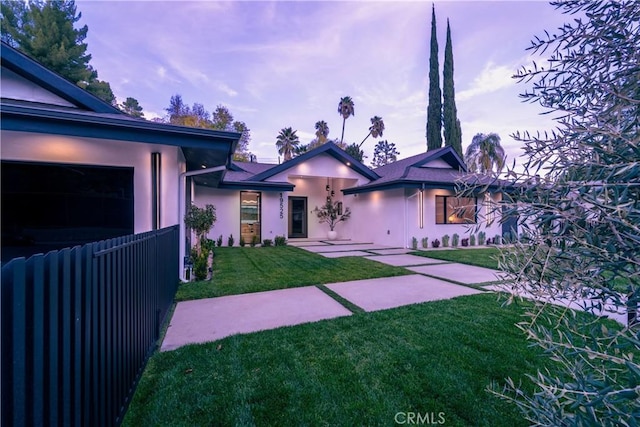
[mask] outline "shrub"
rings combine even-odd
[[[268,247],[272,246],[272,242],[273,243],[271,239],[264,239],[262,245],[264,247]]]
[[[476,238],[475,234],[471,234],[469,240],[470,238],[470,246],[475,246],[476,244]]]
[[[207,270],[208,252],[204,251],[199,252],[194,248],[191,252],[191,258],[193,265],[193,273],[196,281],[200,281],[205,280],[207,276]]]
[[[464,247],[468,247],[469,245],[469,238],[463,238],[461,241],[461,245]]]
[[[214,252],[214,257],[215,255],[215,243],[216,242],[211,239],[205,238],[200,242],[202,250],[202,251],[209,255],[209,252]]]
[[[440,241],[438,239],[434,239],[436,240],[432,241],[432,247],[434,248],[438,248],[440,245]]]
[[[482,231],[478,233],[478,243],[481,247],[482,246],[485,244],[486,240],[486,233]]]
[[[259,242],[259,237],[257,235],[253,235],[250,244],[251,247],[255,247]]]
[[[282,236],[275,236],[274,243],[275,246],[286,246],[287,244],[287,242],[285,237],[284,235]]]
[[[416,237],[412,237],[411,245],[412,249],[416,250],[418,245],[418,241]]]
[[[459,235],[456,233],[454,233],[452,237],[452,245],[453,247],[457,247],[459,243]]]
[[[447,234],[445,234],[442,239],[442,243],[443,247],[448,247],[449,245],[450,236]]]
[[[424,237],[426,238],[422,238],[421,241],[422,248],[428,248],[428,237]]]
[[[220,235],[217,240],[217,246],[220,247],[222,246],[223,241],[223,237],[224,236]]]
[[[246,243],[243,236],[241,236],[239,241],[239,245],[242,247],[245,247]]]
[[[502,243],[502,237],[498,234],[497,233],[494,237],[493,242],[494,244],[498,245]]]
[[[232,247],[234,244],[234,239],[232,234],[231,234],[228,239],[228,243],[227,241],[229,247]]]

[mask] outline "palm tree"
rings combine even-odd
[[[284,156],[284,161],[291,160],[296,148],[300,143],[299,139],[294,130],[290,127],[282,129],[277,137],[276,145],[278,149],[278,153]]]
[[[373,136],[374,138],[381,137],[385,128],[385,126],[382,118],[378,116],[375,116],[369,120],[371,120],[372,125],[369,129],[369,133],[359,145],[361,147],[369,136]]]
[[[340,99],[338,108],[338,112],[343,118],[342,134],[340,142],[342,143],[344,138],[344,132],[346,119],[351,116],[355,116],[354,109],[354,103],[350,96],[346,96]]]
[[[495,167],[496,174],[500,174],[504,166],[506,157],[504,149],[500,145],[501,138],[495,133],[491,133],[487,135],[478,132],[473,138],[471,143],[467,148],[465,156],[468,167],[471,172],[487,173],[493,171]]]
[[[320,143],[323,144],[327,141],[327,139],[329,132],[329,128],[327,123],[323,120],[316,122],[315,127],[316,131],[316,135]]]

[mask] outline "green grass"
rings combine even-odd
[[[485,388],[493,382],[503,384],[506,377],[522,380],[524,389],[530,389],[525,375],[552,363],[535,348],[529,346],[522,333],[513,325],[521,319],[523,308],[515,306],[501,307],[494,294],[480,294],[455,299],[409,306],[371,313],[358,313],[347,317],[227,338],[213,343],[186,346],[175,351],[155,354],[148,364],[124,421],[125,426],[152,425],[156,426],[227,425],[329,425],[333,426],[376,425],[394,425],[394,418],[397,412],[444,413],[446,425],[527,426],[515,407],[487,393]]]
[[[189,283],[179,286],[175,301],[181,301],[296,287],[374,278],[405,275],[412,273],[404,268],[390,266],[360,257],[328,258],[295,247],[286,246],[282,247],[250,247],[216,248],[213,280]]]
[[[416,255],[431,258],[460,263],[495,269],[498,269],[499,248],[483,248],[481,249],[461,249],[441,250],[421,251],[411,252],[412,255]]]

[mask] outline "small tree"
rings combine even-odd
[[[328,199],[326,203],[320,208],[316,207],[314,210],[319,220],[319,223],[325,223],[329,225],[330,231],[334,231],[336,225],[341,222],[346,221],[350,218],[351,212],[349,207],[346,208],[342,214],[340,214],[340,207],[339,202],[335,202],[330,199]]]
[[[216,220],[216,210],[215,206],[208,204],[204,208],[200,208],[192,203],[184,217],[185,226],[192,230],[196,235],[197,242],[196,247],[198,254],[202,254],[202,243],[213,226]]]

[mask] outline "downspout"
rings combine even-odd
[[[225,166],[221,166],[180,173],[179,178],[179,224],[180,246],[179,251],[180,257],[179,261],[180,271],[180,279],[186,282],[184,261],[187,254],[185,249],[186,237],[186,228],[184,222],[184,217],[186,213],[186,191],[193,191],[193,188],[186,189],[186,178],[189,177],[215,172],[223,171],[227,169],[226,164]]]

